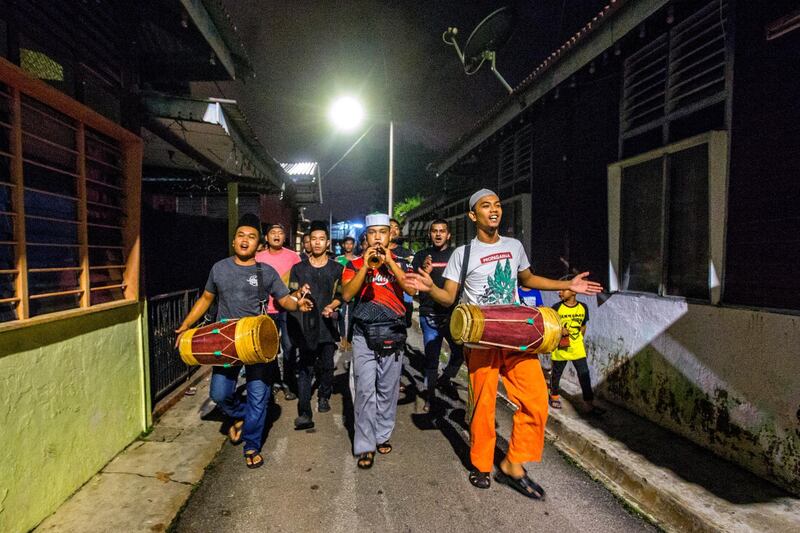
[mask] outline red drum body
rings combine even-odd
[[[501,348],[534,353],[547,353],[553,351],[558,345],[561,335],[561,330],[557,313],[549,307],[531,307],[516,305],[479,306],[471,304],[460,304],[453,311],[450,322],[450,332],[455,341],[462,344]]]
[[[201,327],[188,330],[181,335],[179,342],[179,352],[183,361],[188,365],[218,365],[226,367],[243,364],[268,363],[276,357],[279,345],[279,337],[277,328],[273,320],[266,315],[236,319],[228,319]]]

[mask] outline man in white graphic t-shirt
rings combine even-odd
[[[470,424],[472,470],[468,478],[476,488],[489,489],[495,444],[495,406],[498,378],[502,374],[507,395],[518,407],[513,418],[513,429],[507,454],[494,475],[497,481],[508,485],[529,498],[541,499],[545,493],[543,488],[527,476],[522,463],[541,460],[547,411],[548,392],[541,367],[535,355],[519,351],[485,347],[475,348],[465,347],[464,354],[469,369],[470,389],[470,402],[473,408]],[[487,189],[482,189],[470,197],[468,217],[476,226],[476,238],[470,242],[467,270],[464,279],[462,301],[480,306],[510,304],[517,302],[517,285],[543,290],[569,290],[583,294],[594,294],[603,290],[599,284],[587,280],[589,273],[585,272],[568,281],[558,281],[533,274],[521,241],[499,235],[502,208],[499,196]],[[407,275],[417,290],[429,293],[432,299],[443,306],[453,305],[458,294],[466,246],[459,246],[452,254],[444,271],[445,285],[438,288],[424,270]]]

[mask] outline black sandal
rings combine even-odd
[[[264,462],[263,458],[260,453],[254,450],[249,451],[245,452],[245,461],[247,468],[252,469],[258,468],[262,466]]]
[[[494,477],[497,482],[505,484],[519,492],[525,496],[532,499],[541,500],[545,498],[545,492],[543,488],[531,479],[527,477],[527,472],[523,470],[525,472],[521,478],[514,478],[498,468]]]
[[[375,452],[366,452],[358,455],[357,465],[359,469],[369,469],[373,466],[374,460]]]
[[[490,472],[481,472],[477,470],[472,470],[469,474],[469,480],[471,484],[477,488],[482,489],[488,489],[491,485]]]
[[[391,444],[387,441],[385,442],[377,445],[377,452],[383,455],[389,454],[392,450],[393,449]]]

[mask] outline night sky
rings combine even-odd
[[[345,134],[335,131],[326,119],[329,105],[337,95],[348,94],[359,97],[377,124],[353,152],[323,180],[324,205],[307,210],[307,216],[343,219],[386,208],[388,160],[388,127],[384,122],[390,111],[395,120],[396,147],[395,202],[416,193],[429,197],[437,188],[424,168],[506,94],[486,65],[477,75],[466,77],[453,49],[442,42],[442,32],[449,26],[458,26],[461,47],[476,24],[485,16],[509,2],[469,1],[311,1],[223,0],[250,54],[257,77],[243,81],[197,85],[196,96],[221,96],[238,100],[264,146],[279,161],[320,161],[323,175],[362,133]],[[508,45],[498,53],[498,69],[514,87],[550,53],[603,7],[604,0],[544,0],[517,3],[518,25]]]

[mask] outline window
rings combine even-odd
[[[718,274],[722,258],[723,223],[725,206],[726,136],[725,132],[711,132],[609,166],[609,237],[612,266],[610,274],[612,290],[648,292],[666,296],[680,296],[697,300],[718,302],[720,285]]]
[[[0,64],[0,80],[9,79],[7,84],[0,84],[0,322],[20,320],[60,311],[85,308],[108,302],[136,299],[138,295],[138,174],[141,154],[140,139],[73,101],[32,79],[13,66]]]
[[[515,184],[520,183],[519,189],[528,189],[532,170],[532,155],[533,129],[531,124],[526,124],[499,145],[499,153],[498,183],[501,197],[506,198],[515,194]]]

